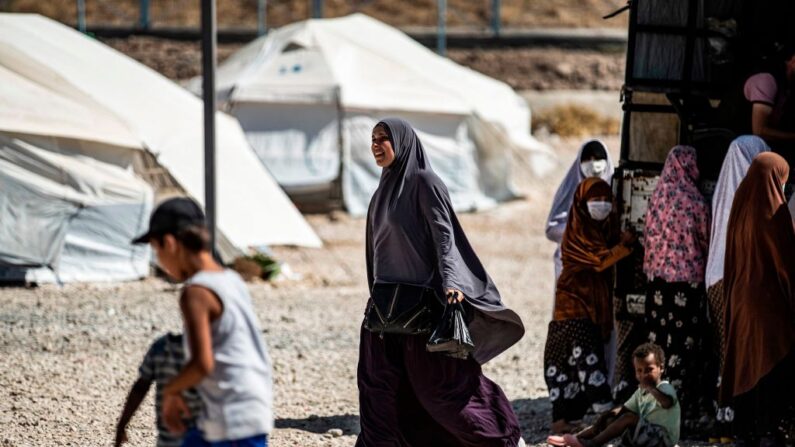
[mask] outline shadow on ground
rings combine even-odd
[[[528,444],[536,444],[545,442],[548,435],[552,408],[547,396],[542,398],[529,399],[517,399],[512,401],[512,406],[518,417],[523,437]]]
[[[359,433],[359,415],[345,414],[347,415],[320,416],[312,415],[306,418],[300,419],[278,418],[275,422],[275,427],[281,429],[295,429],[318,434],[323,434],[332,429],[341,429],[344,435],[353,435]]]
[[[524,438],[530,445],[545,441],[548,434],[551,410],[551,405],[547,397],[534,399],[519,399],[512,401],[512,405],[518,417]],[[283,429],[294,429],[322,435],[332,429],[341,429],[344,435],[354,435],[359,433],[359,415],[346,414],[344,415],[321,416],[311,415],[303,419],[280,418],[275,421],[276,428]]]

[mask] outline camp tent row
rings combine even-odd
[[[304,21],[281,28],[248,44],[220,65],[217,77],[219,96],[227,111],[238,118],[252,147],[282,187],[294,197],[326,191],[331,195],[341,191],[345,208],[354,215],[364,214],[381,175],[369,152],[371,130],[380,117],[397,115],[410,121],[418,131],[434,168],[447,185],[455,208],[459,210],[474,210],[486,208],[516,195],[511,182],[511,165],[517,157],[526,162],[535,174],[543,174],[557,162],[554,154],[530,136],[530,112],[526,102],[507,85],[437,55],[398,30],[362,14],[354,14],[343,18]],[[202,82],[197,77],[187,85],[191,90],[200,95]]]
[[[144,231],[156,197],[180,192],[203,202],[203,148],[202,103],[189,92],[145,66],[64,25],[36,15],[0,14],[0,217],[0,272],[5,278],[35,282],[102,281],[135,279],[148,275],[149,248],[130,246],[132,237]],[[237,121],[224,113],[217,113],[218,226],[228,253],[269,245],[321,246],[320,240],[252,152]]]
[[[228,111],[237,118],[217,113],[219,226],[223,252],[230,256],[250,248],[281,244],[317,247],[322,243],[278,186],[293,194],[340,189],[348,212],[362,215],[381,175],[369,152],[370,131],[380,116],[400,115],[416,126],[434,167],[448,185],[456,210],[478,210],[515,196],[510,179],[511,165],[518,156],[540,175],[556,162],[553,154],[529,135],[530,112],[523,100],[506,85],[441,58],[398,31],[368,17],[356,14],[345,18],[306,21],[279,29],[243,48],[218,69],[219,94]],[[130,237],[143,231],[154,203],[170,194],[186,194],[203,201],[202,104],[195,96],[150,69],[100,43],[54,21],[36,15],[0,14],[0,255],[0,277],[36,282],[121,280],[145,277],[151,255],[146,247],[130,247]]]

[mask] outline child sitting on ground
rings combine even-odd
[[[639,388],[624,405],[602,415],[593,426],[587,428],[576,435],[553,436],[548,439],[550,444],[577,447],[601,446],[613,439],[623,435],[619,445],[637,447],[673,447],[678,442],[680,433],[680,408],[674,387],[667,381],[660,380],[664,369],[665,356],[661,347],[652,343],[646,343],[636,348],[633,354],[633,361]]]
[[[168,333],[155,340],[148,350],[139,368],[139,376],[130,391],[117,425],[114,446],[118,447],[127,440],[126,429],[129,422],[139,407],[154,381],[156,385],[155,405],[158,434],[156,447],[181,447],[183,440],[182,435],[170,433],[161,417],[163,390],[167,383],[173,379],[181,369],[185,361],[182,334]],[[195,389],[188,389],[181,394],[190,412],[190,419],[200,414],[201,406],[201,401]],[[188,425],[193,425],[191,420]]]

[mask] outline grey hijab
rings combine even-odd
[[[379,185],[371,200],[367,218],[366,251],[368,282],[371,289],[375,282],[416,284],[434,288],[440,297],[444,296],[444,289],[451,288],[461,290],[476,312],[469,326],[476,347],[473,358],[482,364],[500,354],[518,341],[524,335],[524,327],[518,315],[503,304],[499,292],[470,245],[454,213],[446,186],[433,171],[421,142],[410,125],[402,119],[388,118],[378,123],[386,129],[395,152],[395,161],[388,167],[383,169]]]

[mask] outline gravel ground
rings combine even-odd
[[[136,376],[136,369],[149,343],[165,331],[181,331],[176,298],[178,287],[156,278],[128,284],[49,286],[32,289],[0,288],[0,428],[0,446],[106,446],[111,444],[114,426],[128,390]],[[365,271],[363,259],[364,220],[337,213],[307,217],[327,245],[321,250],[280,248],[275,253],[303,278],[273,283],[254,283],[249,287],[274,361],[275,380],[276,429],[271,437],[273,446],[353,446],[358,428],[357,392],[355,382],[359,326],[366,297]],[[555,188],[577,148],[577,142],[554,140],[564,162],[555,174],[544,180],[533,180],[525,173],[517,171],[517,182],[527,196],[484,213],[461,216],[464,228],[509,305],[522,316],[528,332],[518,344],[484,367],[486,374],[502,386],[518,412],[525,440],[541,443],[548,429],[550,408],[542,375],[542,352],[551,305],[553,269],[550,258],[554,247],[543,237],[543,223]],[[151,392],[129,427],[130,446],[153,445],[155,435]],[[608,144],[617,151],[617,139],[608,138]]]

